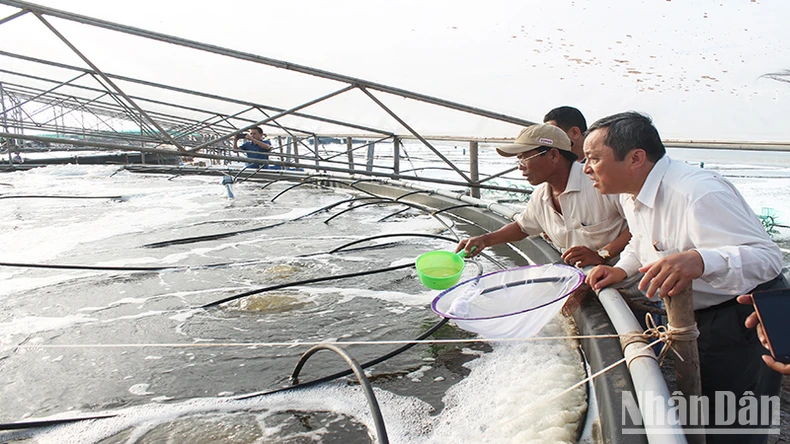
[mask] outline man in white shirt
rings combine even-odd
[[[696,168],[670,159],[650,118],[634,112],[627,112],[600,119],[589,128],[584,148],[587,160],[584,170],[593,179],[595,188],[603,194],[620,194],[621,203],[633,237],[614,266],[597,266],[588,274],[587,282],[595,290],[617,283],[640,272],[644,274],[639,286],[649,296],[673,297],[691,283],[693,292],[695,315],[700,332],[699,345],[703,395],[710,400],[712,425],[716,415],[716,392],[729,392],[739,398],[747,391],[757,397],[778,395],[780,377],[763,366],[760,357],[764,351],[754,331],[745,328],[744,322],[753,309],[736,303],[737,295],[781,285],[782,256],[778,247],[773,243],[755,214],[734,186],[715,172]],[[707,443],[731,442],[735,443],[764,442],[766,435],[708,434]],[[745,427],[737,421],[730,427]]]
[[[515,221],[494,232],[460,241],[455,251],[465,249],[468,255],[478,254],[486,247],[508,242],[520,241],[530,235],[545,233],[557,248],[563,252],[562,258],[566,263],[580,267],[604,263],[621,252],[630,237],[617,196],[603,196],[592,187],[592,182],[584,173],[576,156],[571,150],[571,141],[562,129],[552,125],[538,124],[523,129],[513,144],[496,149],[500,155],[508,157],[517,156],[521,173],[535,188],[525,210],[516,217]]]

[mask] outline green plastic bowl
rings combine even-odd
[[[436,290],[443,290],[452,287],[459,281],[465,265],[463,258],[467,255],[463,249],[462,251],[456,254],[448,251],[434,251],[422,254],[417,259],[415,264],[419,278],[422,284],[431,289]]]

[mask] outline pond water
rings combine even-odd
[[[381,269],[413,262],[421,252],[454,247],[454,243],[419,237],[384,238],[330,255],[326,253],[353,240],[389,233],[448,234],[443,222],[414,210],[378,222],[400,208],[368,206],[323,223],[339,209],[296,219],[324,206],[353,196],[348,190],[302,186],[270,200],[292,184],[279,182],[266,187],[249,181],[235,184],[236,199],[228,200],[218,177],[147,175],[118,172],[115,167],[65,165],[3,175],[4,199],[0,199],[0,262],[85,265],[112,267],[172,267],[161,271],[112,271],[0,267],[0,345],[0,394],[3,422],[94,413],[118,415],[111,418],[25,432],[5,432],[1,440],[45,442],[315,442],[370,442],[374,423],[360,388],[351,378],[297,391],[237,400],[236,396],[285,386],[297,361],[313,341],[363,342],[412,340],[441,320],[429,308],[437,292],[422,287],[413,268],[283,288],[205,310],[199,306],[258,288],[328,276]],[[541,409],[531,408],[581,379],[585,374],[574,342],[562,340],[515,344],[466,343],[421,345],[368,369],[392,442],[494,442],[502,439],[572,441],[587,404],[583,387]],[[331,352],[319,352],[309,360],[299,376],[303,382],[348,368]],[[343,347],[361,363],[396,349],[397,344],[357,344]],[[169,240],[264,227],[270,228],[209,241],[173,244],[154,249],[145,245]],[[563,336],[570,330],[564,319],[557,319],[544,330],[544,335]],[[437,335],[446,338],[466,338],[470,335],[447,324]],[[123,196],[118,199],[56,199],[24,196]],[[516,265],[512,257],[494,257],[508,267]],[[480,266],[487,272],[498,268],[483,259]],[[469,266],[463,278],[475,276],[479,267]],[[452,227],[462,237],[467,227]]]
[[[286,287],[204,310],[199,306],[267,286],[405,265],[426,251],[453,248],[454,242],[413,236],[386,237],[328,254],[344,244],[376,235],[406,233],[464,236],[472,229],[443,215],[441,221],[414,209],[380,221],[402,208],[389,206],[366,206],[325,222],[348,204],[315,215],[310,212],[357,195],[350,190],[302,186],[271,199],[292,184],[235,183],[235,200],[228,200],[218,177],[147,175],[118,171],[117,167],[64,165],[2,175],[0,185],[0,262],[128,267],[168,267],[157,271],[73,270],[0,266],[0,382],[1,422],[110,413],[112,418],[28,431],[0,433],[1,441],[40,442],[185,442],[370,442],[374,423],[360,386],[352,379],[343,379],[316,387],[241,400],[236,396],[283,387],[301,355],[316,341],[355,342],[343,347],[361,363],[383,355],[399,345],[364,342],[411,340],[441,320],[429,308],[437,293],[420,285],[414,268]],[[545,401],[586,376],[573,340],[513,343],[421,344],[368,370],[392,442],[570,442],[587,407],[584,388],[549,403]],[[757,213],[771,213],[778,225],[773,236],[788,257],[790,208],[790,156],[784,153],[742,153],[670,149],[672,157],[717,170],[736,184]],[[348,368],[338,356],[325,351],[312,356],[299,377],[306,381]],[[498,172],[514,163],[481,148],[482,175]],[[408,167],[420,168],[437,165],[423,149],[408,147]],[[566,336],[573,328],[560,315],[540,333],[546,336]],[[524,262],[504,247],[489,253],[507,268]],[[167,241],[244,230],[248,232],[199,242],[171,243]],[[448,324],[435,335],[441,338],[469,338],[469,334]],[[523,195],[485,191],[483,198],[518,203]],[[443,146],[446,157],[461,163],[467,155],[461,146]],[[528,188],[515,172],[496,182]],[[418,170],[418,176],[449,177],[446,170]],[[499,269],[489,260],[478,261],[484,273]],[[51,199],[55,196],[102,196],[98,199]],[[462,280],[476,275],[479,267],[467,266]],[[165,242],[159,249],[145,246]]]

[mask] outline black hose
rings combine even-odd
[[[409,172],[415,172],[421,170],[438,170],[455,171],[451,168],[447,167],[421,167],[419,168],[414,168],[400,171],[401,174]],[[469,174],[470,172],[469,171],[461,170],[465,173]],[[415,176],[416,178],[416,173]]]
[[[240,234],[244,234],[263,230],[279,226],[289,222],[293,222],[327,210],[339,205],[352,201],[366,199],[372,199],[372,197],[354,197],[356,198],[345,199],[325,206],[304,215],[288,220],[265,226],[216,234],[199,236],[162,241],[143,245],[144,248],[159,248],[172,245],[194,243],[211,240],[216,240],[234,236]],[[271,182],[265,185],[273,183]]]
[[[88,265],[52,264],[17,263],[7,262],[0,262],[0,266],[12,267],[29,268],[56,269],[89,270],[108,271],[142,271],[146,272],[167,271],[179,271],[215,268],[244,265],[259,264],[266,261],[257,261],[237,262],[230,262],[189,266],[163,267],[116,267]]]
[[[381,182],[377,180],[365,179],[357,180],[351,183],[337,179],[333,179],[326,177],[317,177],[313,176],[305,179],[297,185],[288,188],[282,191],[272,198],[273,201],[286,192],[303,185],[309,184],[313,184],[320,181],[341,184],[366,194],[380,198],[381,197],[366,190],[361,189],[355,186],[357,183],[364,182]]]
[[[387,219],[398,215],[403,213],[412,208],[408,207],[390,214],[379,219],[378,220],[377,222],[382,222]]]
[[[237,235],[259,231],[270,228],[273,228],[285,224],[287,221],[283,221],[277,223],[265,226],[217,234],[191,237],[158,242],[142,245],[146,248],[159,248],[172,245],[193,243],[211,240],[217,240]]]
[[[431,194],[431,195],[435,192],[432,190],[414,190],[416,191],[411,191],[403,194],[395,198],[394,200],[398,201],[403,198],[413,195],[420,194]]]
[[[292,373],[291,378],[293,382],[298,383],[298,375],[304,365],[311,356],[321,350],[329,350],[334,352],[341,356],[351,368],[362,388],[374,419],[374,423],[379,443],[384,444],[389,443],[385,425],[381,411],[374,393],[369,381],[359,363],[349,354],[343,349],[334,345],[328,344],[321,344],[313,347],[302,355]]]
[[[13,267],[33,268],[56,269],[89,270],[118,271],[159,271],[182,268],[189,268],[187,267],[119,267],[97,266],[74,265],[56,264],[42,264],[22,263],[0,262],[0,266]]]
[[[435,215],[439,213],[448,211],[461,208],[472,207],[476,207],[478,206],[474,204],[470,204],[466,203],[468,204],[460,204],[451,206],[434,211],[432,214]]]
[[[453,238],[427,233],[391,233],[389,234],[384,234],[372,236],[352,241],[330,250],[327,254],[332,254],[344,250],[348,247],[357,244],[382,238],[395,237],[421,237],[444,240],[451,242],[457,242],[457,240]]]
[[[377,235],[355,240],[327,252],[327,254],[333,254],[342,250],[349,246],[381,238],[394,237],[423,237],[449,241],[450,242],[458,242],[456,239],[434,234],[424,233],[391,233],[389,234]],[[505,269],[506,267],[501,263],[486,253],[479,253],[478,255],[483,257],[488,260],[500,269]]]
[[[123,196],[78,196],[56,195],[0,195],[0,199],[35,198],[67,199],[104,199],[119,200],[123,199]]]
[[[109,418],[119,416],[115,414],[109,414],[105,415],[99,415],[83,417],[64,418],[45,420],[26,421],[10,423],[4,423],[0,424],[0,430],[17,430],[31,428],[43,427],[59,425],[83,421]]]
[[[344,249],[343,252],[367,251],[372,250],[390,248],[388,247],[399,245],[404,245],[404,242],[390,242],[386,243],[360,247]],[[295,256],[295,257],[304,258],[318,256],[320,255],[331,254],[327,252],[316,252],[314,253],[308,253]]]
[[[344,370],[321,378],[287,387],[283,387],[267,391],[257,392],[239,396],[232,398],[235,400],[242,400],[291,390],[304,388],[337,379],[352,374],[351,370]],[[418,344],[418,341],[422,341],[436,332],[450,320],[444,317],[440,321],[424,333],[419,336],[412,342],[405,344],[386,354],[360,365],[364,369],[376,365],[389,359],[409,349]]]
[[[281,191],[277,194],[271,199],[271,202],[273,202],[279,197],[285,193],[291,190],[299,187],[304,185],[313,184],[314,181],[309,181],[305,180],[289,187]]]
[[[199,308],[209,308],[234,300],[244,297],[269,291],[301,285],[340,279],[363,276],[412,267],[414,267],[415,263],[411,263],[380,269],[345,274],[333,276],[329,276],[292,282],[270,286],[242,293],[200,306]]]
[[[233,182],[235,183],[240,174],[249,168],[249,165],[245,165],[234,177],[233,175]],[[263,166],[262,164],[261,167]],[[254,176],[254,173],[253,174]]]
[[[364,203],[356,206],[348,208],[324,220],[325,225],[326,224],[333,219],[349,211],[366,206],[380,204],[398,204],[403,205],[420,210],[421,211],[434,218],[458,239],[458,235],[454,232],[453,228],[446,223],[429,209],[417,204],[403,201],[398,201],[391,199],[382,199],[381,201]]]
[[[271,201],[274,202],[277,198],[290,191],[303,185],[315,185],[320,180],[327,180],[325,179],[310,180],[310,177],[300,182],[281,191],[274,196]]]

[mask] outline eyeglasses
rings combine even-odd
[[[526,163],[530,160],[536,157],[546,154],[549,151],[542,151],[538,153],[525,158],[519,158],[517,163],[521,166],[526,166]]]

